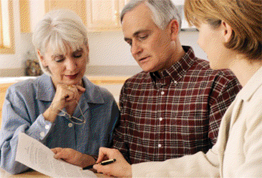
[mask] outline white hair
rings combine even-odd
[[[52,52],[59,52],[65,54],[70,50],[74,51],[81,48],[80,47],[84,44],[88,45],[87,32],[86,28],[81,19],[76,13],[70,10],[64,9],[57,9],[59,10],[54,10],[47,13],[43,18],[43,19],[38,22],[34,30],[32,39],[35,49],[40,51],[42,56],[47,50],[47,46],[54,51]],[[45,73],[50,75],[49,69],[43,66],[40,60],[39,61],[41,68]]]
[[[165,29],[170,22],[170,21],[174,19],[178,21],[180,30],[181,28],[181,19],[178,11],[174,4],[173,4],[171,0],[130,0],[128,4],[126,4],[121,13],[120,17],[121,23],[123,19],[125,14],[133,9],[142,3],[145,3],[147,6],[151,11],[153,15],[153,17],[152,17],[155,24],[161,29]]]

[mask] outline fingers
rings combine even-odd
[[[94,164],[94,160],[92,156],[84,154],[83,154],[80,152],[70,148],[55,148],[51,150],[54,152],[56,152],[54,156],[55,159],[62,159],[67,162],[71,164],[76,165],[80,167],[84,167],[88,166],[92,164]]]
[[[69,148],[61,148],[57,147],[59,148],[55,148],[51,151],[55,152],[54,151],[56,152],[54,156],[54,158],[58,159],[69,160],[74,158],[75,156],[76,153],[77,155],[77,151],[74,150]]]
[[[51,151],[53,151],[54,154],[56,154],[62,150],[62,148],[58,147],[54,148],[52,148]]]
[[[66,102],[70,102],[74,100],[79,101],[80,98],[82,93],[85,91],[85,88],[81,87],[83,86],[76,85],[72,85],[58,84],[56,90],[56,92],[54,100],[53,100],[55,105],[59,106],[64,107]]]
[[[56,92],[53,100],[50,106],[45,112],[43,115],[44,115],[45,119],[51,121],[49,122],[54,122],[57,116],[61,111],[62,109],[68,107],[66,106],[70,106],[74,108],[78,103],[82,94],[85,90],[86,89],[81,86],[77,85],[67,85],[63,84],[59,83],[61,84],[57,84],[56,88]]]
[[[127,162],[123,156],[117,149],[113,149],[101,147],[99,150],[99,156],[97,162],[98,163],[102,161],[102,160],[106,158],[109,159],[116,159],[116,161],[110,164],[106,165],[105,165],[96,164],[92,167],[98,171],[96,172],[100,172],[107,175],[121,177],[131,177],[132,173],[131,165]]]
[[[78,92],[82,93],[81,94],[85,92],[87,90],[85,88],[79,85],[75,85],[78,90]]]
[[[111,153],[112,149],[107,148],[103,147],[100,147],[99,151],[98,160],[97,158],[97,163],[99,163],[106,159],[111,159],[108,155]],[[113,159],[115,158],[111,158]]]
[[[59,148],[50,149],[55,153],[54,158],[59,159],[66,159],[68,156],[66,150],[62,148],[58,147]]]
[[[67,101],[76,100],[78,101],[82,93],[84,93],[86,89],[83,87],[79,85],[63,85],[63,87],[67,92],[65,93],[67,93],[66,97],[65,97]]]
[[[72,156],[72,154],[70,154],[70,149],[66,148],[57,147],[57,148],[50,149],[55,153],[54,158],[57,159],[61,159],[66,160]]]
[[[70,101],[74,99],[77,99],[78,94],[79,95],[77,87],[74,85],[62,85],[64,90],[65,95],[65,99],[68,101]]]
[[[114,165],[108,165],[104,166],[99,164],[95,164],[93,167],[93,169],[94,169],[99,173],[100,173],[110,176],[117,176],[115,175],[113,174],[115,173],[112,173],[113,168],[114,170]]]

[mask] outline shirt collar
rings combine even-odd
[[[55,89],[53,85],[51,77],[45,74],[42,75],[36,79],[36,99],[38,99],[44,101],[52,101],[54,97],[55,93]],[[83,83],[86,89],[86,90],[83,94],[84,98],[85,96],[85,101],[89,103],[103,104],[104,102],[104,100],[101,91],[99,87],[95,85],[91,82],[84,76],[83,79]]]
[[[45,74],[42,75],[36,79],[36,99],[38,99],[44,101],[52,101],[53,98],[55,93],[55,89],[52,82],[51,77]]]
[[[103,96],[102,94],[99,86],[95,85],[84,76],[83,78],[83,82],[86,89],[85,94],[84,92],[84,96],[86,100],[86,102],[91,103],[99,104],[103,104],[104,102]]]
[[[194,62],[196,57],[195,56],[194,52],[192,48],[188,46],[183,46],[184,51],[186,52],[184,56],[169,68],[162,71],[161,74],[158,74],[158,72],[149,73],[152,78],[154,82],[159,78],[171,77],[173,81],[179,81],[184,75],[188,69],[192,66]]]
[[[260,86],[261,88],[262,82],[261,78],[262,76],[262,66],[250,79],[247,83],[238,94],[238,96],[237,97],[244,100],[245,101],[246,101],[250,100],[253,95]]]

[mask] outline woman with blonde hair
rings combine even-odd
[[[106,166],[96,165],[94,167],[98,172],[102,172],[110,175],[128,177],[237,177],[262,177],[262,79],[262,0],[185,0],[185,15],[190,24],[195,25],[199,31],[198,45],[206,52],[212,69],[221,69],[226,68],[231,69],[243,86],[235,100],[228,109],[221,122],[217,143],[205,154],[201,152],[175,159],[170,159],[163,162],[151,162],[129,165],[118,150],[105,148],[100,148],[99,155],[97,162],[101,161],[105,158],[116,159],[116,162]]]

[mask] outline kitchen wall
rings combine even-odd
[[[132,57],[129,50],[130,47],[125,43],[123,39],[123,35],[121,31],[116,31],[112,32],[93,32],[88,34],[89,39],[90,51],[90,62],[87,68],[87,75],[133,75],[141,70]],[[15,33],[16,53],[11,55],[0,55],[0,77],[7,76],[19,76],[24,75],[25,69],[25,63],[26,59],[30,58],[34,58],[34,50],[33,46],[31,42],[32,33],[20,33],[19,10],[19,5],[18,0],[14,0],[14,11],[15,29]],[[182,31],[180,34],[181,43],[184,45],[190,45],[194,48],[195,52],[198,57],[206,59],[206,55],[200,48],[197,44],[198,31]],[[32,54],[28,55],[28,50]]]

